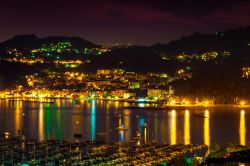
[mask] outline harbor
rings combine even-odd
[[[103,144],[90,141],[88,142],[69,141],[49,140],[40,142],[36,140],[32,140],[6,139],[0,139],[0,164],[5,166],[22,165],[47,165],[45,166],[54,165],[64,165],[62,166],[73,165],[83,166],[92,165],[118,165],[116,164],[125,165],[123,164],[132,165],[151,165],[163,163],[171,163],[175,158],[187,156],[193,153],[201,155],[208,148],[203,145],[175,145],[161,144],[154,142],[147,143],[140,145],[136,145],[133,141],[125,143],[120,142],[112,144]]]

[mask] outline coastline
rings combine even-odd
[[[175,104],[176,105],[170,104],[166,104],[166,101],[140,101],[132,99],[102,99],[98,98],[94,99],[80,98],[57,97],[45,97],[41,98],[37,97],[12,97],[2,98],[0,97],[1,101],[5,100],[10,101],[21,101],[26,102],[45,103],[49,103],[53,104],[56,103],[56,100],[78,100],[93,101],[91,100],[98,101],[118,102],[125,102],[134,104],[138,104],[138,105],[132,105],[124,107],[122,108],[129,109],[145,109],[143,110],[150,109],[159,110],[170,109],[174,109],[178,110],[180,109],[199,108],[228,108],[242,108],[240,109],[249,108],[250,106],[250,105],[229,104],[217,104],[201,105],[203,104],[191,105],[192,104],[187,105]],[[140,104],[146,104],[146,106],[139,106],[139,103]]]

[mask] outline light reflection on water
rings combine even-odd
[[[39,108],[39,116],[38,131],[38,133],[39,131],[38,136],[39,134],[38,139],[40,141],[44,140],[44,114],[43,105],[44,104],[40,103]]]
[[[184,126],[184,144],[186,145],[190,144],[190,115],[189,110],[185,110]]]
[[[96,102],[93,100],[91,104],[91,140],[94,140],[95,142],[96,138]]]
[[[176,111],[174,110],[173,109],[169,115],[170,115],[170,139],[171,137],[170,141],[170,145],[176,144],[177,137],[176,133],[177,135],[176,118]]]
[[[240,115],[240,126],[239,128],[240,142],[241,145],[246,145],[246,133],[245,118],[245,111],[243,110],[241,110]]]
[[[209,111],[207,110],[205,110],[204,119],[204,144],[208,146],[210,146],[210,120],[209,122],[210,118],[209,115]]]
[[[22,126],[22,106],[23,108],[22,104],[24,104],[20,101],[17,101],[16,104],[16,108],[15,113],[16,111],[15,119],[15,123],[14,121],[15,125],[15,134],[18,135],[18,130],[20,130]]]
[[[83,101],[61,100],[55,104],[47,103],[12,101],[6,101],[2,100],[0,103],[0,132],[2,133],[6,131],[11,132],[13,137],[17,135],[19,130],[25,129],[25,134],[27,138],[35,138],[39,140],[50,139],[74,139],[74,133],[82,134],[84,140],[98,140],[107,142],[107,143],[119,141],[129,141],[135,135],[138,128],[144,142],[155,139],[162,143],[177,144],[175,143],[194,144],[198,143],[210,145],[216,142],[225,147],[229,142],[246,145],[250,136],[246,126],[250,126],[250,121],[246,121],[250,118],[249,109],[241,110],[234,108],[227,108],[219,109],[215,108],[207,110],[203,109],[175,110],[131,110],[121,108],[130,104],[124,103],[105,101]],[[115,130],[118,126],[118,121],[114,118],[119,112],[122,116],[122,126],[129,130],[120,132]],[[147,128],[145,128],[144,124],[147,124]],[[100,136],[98,133],[102,133]]]

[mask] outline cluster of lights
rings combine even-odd
[[[83,78],[85,77],[85,74],[84,73],[74,72],[65,72],[65,78],[69,80],[76,80],[80,81],[84,79]]]
[[[214,60],[220,56],[225,57],[227,57],[231,55],[232,54],[228,51],[219,52],[217,51],[212,51],[208,52],[205,52],[201,54],[187,54],[183,53],[176,56],[176,59],[179,61],[184,62],[192,60],[199,60],[206,61],[210,61]]]
[[[178,78],[183,78],[184,79],[188,78],[192,78],[192,72],[189,71],[191,71],[191,67],[189,66],[188,66],[185,68],[177,70],[177,74]]]
[[[249,78],[250,76],[250,67],[243,67],[242,70],[242,77],[245,78]]]
[[[210,61],[216,59],[218,56],[218,52],[214,51],[210,51],[212,52],[207,52],[202,54],[201,56],[201,60],[206,61]]]
[[[65,41],[63,42],[53,43],[47,44],[49,45],[44,45],[40,48],[31,50],[32,55],[33,54],[38,53],[46,53],[45,55],[49,57],[50,55],[52,58],[52,53],[59,53],[68,52],[74,54],[91,55],[102,55],[103,53],[110,52],[110,50],[106,48],[84,48],[82,49],[72,48],[72,46],[71,42]]]
[[[25,78],[28,85],[28,86],[33,87],[34,87],[35,83],[39,82],[38,78],[37,80],[34,75],[26,75]]]
[[[74,68],[79,67],[79,65],[83,63],[80,59],[79,61],[81,55],[101,55],[105,53],[109,52],[112,50],[105,48],[84,48],[80,49],[76,48],[73,48],[72,43],[68,41],[61,41],[61,42],[45,44],[41,47],[36,49],[30,50],[30,52],[27,52],[23,50],[19,50],[15,48],[11,48],[6,51],[9,55],[6,59],[6,57],[2,57],[4,60],[12,62],[25,63],[31,65],[31,64],[40,63],[51,63],[62,64],[67,68]],[[68,54],[75,55],[74,59],[78,58],[78,60],[65,60],[68,59]],[[91,61],[87,60],[86,59],[86,63],[89,63]]]
[[[17,57],[11,59],[11,58],[4,59],[7,61],[12,62],[14,62],[23,63],[31,65],[37,63],[44,63],[43,59],[39,58],[34,60],[25,58],[26,57],[16,58]]]
[[[31,50],[31,53],[39,53],[50,52],[48,53],[52,52],[56,52],[59,53],[66,51],[70,51],[71,43],[66,41],[66,42],[51,43],[47,45],[43,45],[43,47],[36,49]]]
[[[239,101],[239,106],[242,107],[247,107],[248,106],[247,101],[243,100]]]
[[[16,57],[19,57],[23,55],[20,51],[17,50],[19,49],[13,48],[9,49],[7,51],[8,54],[13,55]]]
[[[189,100],[185,99],[183,99],[182,104],[183,105],[189,106],[191,104]]]
[[[185,99],[187,98],[181,99],[173,98],[169,100],[168,105],[173,106],[178,106],[176,105],[183,106],[188,106],[192,105],[193,106],[201,106],[208,107],[212,105],[213,105],[213,101],[211,100],[204,100],[200,102],[189,100],[191,99]]]

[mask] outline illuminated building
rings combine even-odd
[[[112,72],[113,75],[123,75],[124,74],[124,70],[122,69],[113,69]]]
[[[201,57],[202,60],[205,61],[213,60],[213,59],[217,58],[218,54],[218,52],[214,51],[210,51],[212,52],[207,52],[202,54]]]
[[[167,88],[165,86],[163,90],[163,88],[151,88],[147,89],[147,96],[150,98],[167,99],[174,94],[173,93],[173,92],[171,87]]]
[[[140,87],[140,82],[136,81],[130,81],[129,84],[130,84],[129,87],[131,89],[139,89]]]
[[[126,92],[128,92],[129,91],[122,89],[117,89],[113,91],[111,91],[111,95],[119,98],[123,98],[124,96],[129,97],[131,96],[126,96],[130,94]]]
[[[111,70],[105,69],[99,69],[98,71],[97,69],[97,74],[100,75],[110,75],[111,74]]]
[[[99,69],[98,71],[97,69],[97,74],[100,75],[120,75],[124,74],[124,70],[120,69],[111,69],[113,70],[107,69]]]
[[[160,76],[160,78],[168,78],[169,77],[167,73],[162,73]]]
[[[245,78],[249,78],[250,76],[250,67],[243,67],[242,70],[242,77]]]
[[[98,89],[102,86],[107,85],[111,85],[111,81],[107,80],[97,80],[93,81],[85,81],[86,86],[89,87],[93,87],[97,89]]]
[[[123,94],[123,98],[128,99],[126,98],[136,97],[136,93],[126,92],[128,93],[125,93]]]

